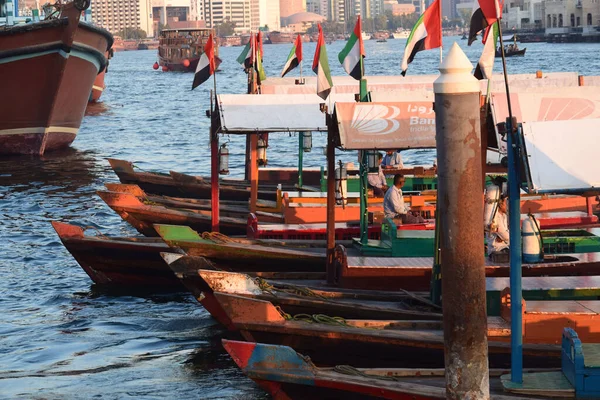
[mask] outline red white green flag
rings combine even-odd
[[[401,67],[402,69],[402,76],[405,76],[408,64],[412,62],[416,54],[421,51],[442,47],[441,7],[440,0],[435,0],[426,10],[417,21],[411,32],[407,41]]]
[[[301,36],[302,35],[298,34],[294,43],[294,45],[288,56],[288,58],[284,67],[280,76],[283,77],[288,73],[299,65],[302,60],[302,41]]]
[[[338,58],[345,71],[356,80],[360,80],[364,75],[364,67],[363,60],[365,56],[364,46],[361,33],[362,29],[361,24],[361,19],[359,15],[354,29],[344,49],[339,53]]]
[[[195,72],[192,86],[192,90],[203,83],[211,77],[214,74],[221,62],[221,58],[214,56],[214,41],[211,33],[204,48],[204,51],[200,58]]]
[[[312,67],[313,71],[317,74],[317,95],[325,100],[328,96],[333,86],[331,75],[328,63],[327,51],[326,51],[324,35],[320,24],[318,25],[319,35]]]

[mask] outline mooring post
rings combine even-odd
[[[458,45],[454,43],[448,55],[440,66],[441,76],[434,82],[438,176],[438,210],[441,227],[442,291],[446,378],[446,399],[489,399],[489,383],[484,248],[482,184],[480,113],[480,83],[471,74],[473,66]]]
[[[214,123],[211,123],[211,196],[211,230],[214,232],[219,232],[219,212],[220,208],[219,189],[219,162],[220,164],[218,148],[219,150],[219,142],[218,135],[213,128]]]
[[[326,271],[327,283],[331,285],[335,284],[335,272],[333,260],[335,245],[335,209],[336,205],[335,198],[335,147],[330,133],[328,131],[326,154],[327,152],[327,221],[326,225],[327,229],[327,251],[327,258]]]

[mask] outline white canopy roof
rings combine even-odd
[[[598,157],[596,144],[600,127],[600,119],[580,119],[576,120],[526,122],[522,123],[525,146],[530,173],[531,185],[529,192],[535,193],[554,192],[575,192],[600,191],[600,165],[597,161]]]
[[[310,131],[327,131],[325,114],[320,111],[319,104],[323,103],[322,99],[315,94],[281,95],[273,95],[223,94],[218,96],[218,109],[220,125],[219,133],[234,134],[245,134],[255,132],[287,132]]]

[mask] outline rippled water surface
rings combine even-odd
[[[171,170],[199,174],[209,173],[208,121],[205,116],[211,84],[190,91],[192,74],[154,72],[155,51],[118,52],[111,61],[106,81],[108,86],[101,103],[90,108],[72,148],[37,159],[26,157],[0,158],[0,398],[78,399],[85,398],[113,399],[130,398],[265,398],[263,392],[241,374],[220,346],[221,330],[197,302],[186,293],[155,295],[112,293],[97,289],[59,241],[50,224],[53,219],[97,228],[107,235],[134,235],[133,231],[94,194],[106,182],[118,181],[106,162],[107,157],[129,159],[144,169]],[[533,73],[539,69],[546,71],[575,71],[585,75],[600,75],[600,44],[556,44],[530,43],[525,57],[508,59],[509,73]],[[404,40],[391,40],[386,43],[366,42],[368,75],[398,75]],[[242,48],[222,48],[219,53],[224,62],[217,77],[220,93],[242,93],[245,89],[245,77],[235,59]],[[271,166],[294,166],[298,139],[282,134],[270,138],[269,158]],[[278,75],[290,50],[290,45],[264,45],[267,75]],[[439,54],[436,50],[419,54],[409,69],[409,74],[437,73]],[[232,156],[230,164],[233,176],[243,171],[243,139],[230,137]],[[315,150],[305,156],[306,166],[324,165],[324,136],[314,135]],[[404,153],[406,163],[430,163],[434,156],[430,150]],[[333,75],[343,74],[335,57],[344,45],[338,41],[328,47]],[[308,67],[315,45],[305,44],[305,74],[312,74]],[[464,50],[475,63],[481,51],[481,44]],[[446,50],[456,38],[445,38]],[[347,154],[341,156],[352,161],[356,156]]]

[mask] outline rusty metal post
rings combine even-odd
[[[480,115],[480,84],[471,74],[472,65],[458,45],[454,43],[447,57],[440,66],[441,76],[434,82],[438,173],[438,203],[441,227],[442,291],[446,378],[446,399],[489,399],[489,381],[484,253],[483,206],[481,198],[483,192],[482,181]]]
[[[211,127],[210,131],[211,139],[211,230],[214,232],[219,232],[219,212],[220,208],[219,193],[219,142],[218,135],[214,128],[214,122],[211,118]]]

